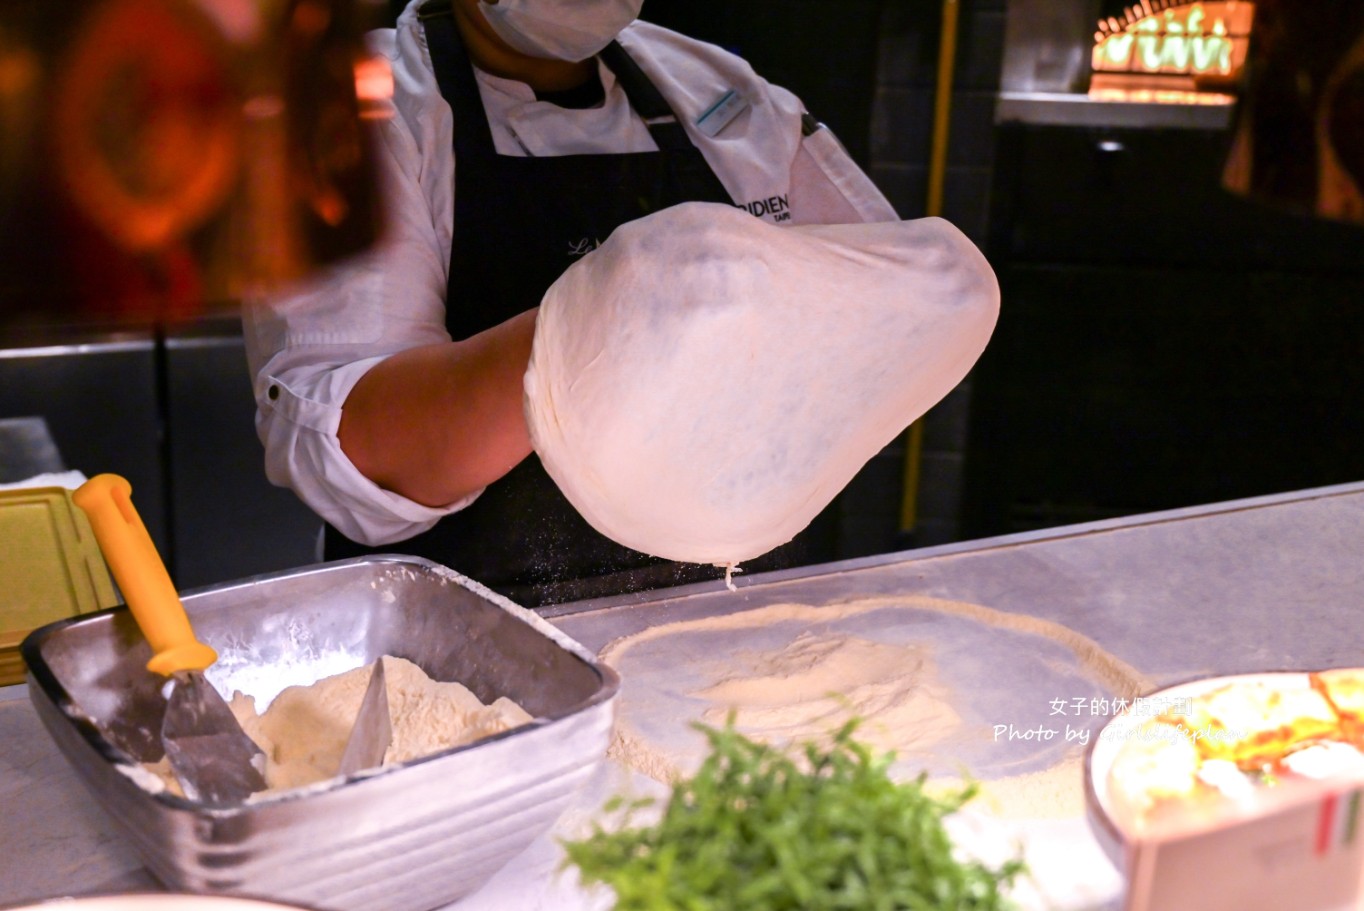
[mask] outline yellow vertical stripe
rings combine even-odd
[[[926,215],[939,217],[942,212],[949,139],[959,11],[959,0],[943,0],[933,124],[927,184]],[[922,417],[907,430],[900,526],[902,532],[912,531],[917,523],[917,503],[921,472]]]

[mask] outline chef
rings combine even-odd
[[[779,225],[889,221],[898,217],[884,197],[792,93],[763,81],[741,58],[636,18],[643,0],[414,0],[391,29],[371,34],[371,47],[389,59],[395,80],[391,115],[379,128],[378,156],[389,229],[378,248],[283,294],[244,308],[246,340],[269,478],[292,489],[326,521],[326,559],[393,550],[429,557],[530,606],[715,578],[719,570],[660,561],[621,546],[596,533],[567,503],[533,455],[522,410],[523,383],[539,302],[552,281],[623,223],[689,199],[725,203]],[[749,569],[800,563],[800,538]]]

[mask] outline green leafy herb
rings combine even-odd
[[[974,785],[948,795],[931,796],[924,790],[925,776],[900,784],[887,775],[892,756],[877,756],[852,738],[855,722],[839,730],[828,747],[807,743],[796,760],[782,750],[752,741],[733,729],[732,721],[722,729],[700,726],[712,750],[694,776],[678,784],[656,825],[607,831],[599,826],[590,838],[565,844],[569,862],[578,866],[585,883],[607,883],[617,893],[616,911],[924,911],[999,911],[1010,907],[1002,892],[1025,867],[1017,858],[996,868],[959,857],[941,821],[975,795]]]

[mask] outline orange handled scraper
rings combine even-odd
[[[201,672],[218,659],[214,650],[196,639],[180,598],[147,531],[133,505],[129,481],[114,474],[102,474],[90,479],[73,493],[73,500],[87,515],[100,548],[125,601],[153,651],[148,670],[173,679],[162,726],[162,741],[171,766],[189,798],[212,806],[240,803],[253,793],[265,789],[263,752],[245,733],[224,700]]]

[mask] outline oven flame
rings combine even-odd
[[[1093,70],[1097,73],[1197,76],[1202,75],[1232,76],[1242,67],[1247,54],[1254,4],[1240,0],[1189,3],[1176,0],[1144,0],[1121,16],[1107,18],[1099,23],[1092,55]]]

